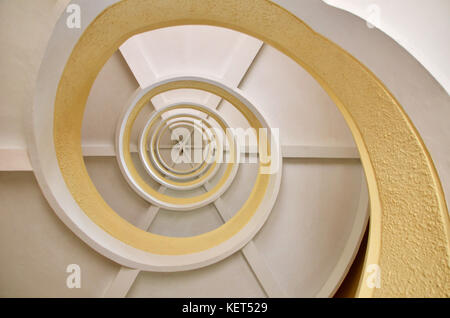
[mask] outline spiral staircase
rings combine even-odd
[[[65,28],[67,0],[45,5],[48,10],[33,4],[34,19],[41,24],[39,52],[33,55],[31,68],[37,79],[31,104],[14,116],[2,115],[3,135],[0,180],[0,199],[2,203],[0,296],[127,297],[315,297],[354,296],[366,252],[370,209],[368,179],[351,128],[324,87],[303,67],[272,44],[230,28],[208,25],[177,25],[141,32],[126,39],[107,59],[92,82],[83,111],[61,120],[71,109],[65,106],[80,96],[74,93],[71,99],[60,98],[61,112],[53,112],[53,101],[60,90],[71,90],[71,76],[56,76],[86,27],[110,1],[82,1],[82,30]],[[444,188],[448,192],[448,166],[440,161],[449,151],[440,149],[435,140],[445,140],[448,131],[443,120],[433,121],[437,114],[449,114],[449,96],[417,61],[390,38],[353,15],[317,2],[305,4],[302,18],[315,29],[340,45],[369,67],[398,99],[419,130],[436,163]],[[69,289],[66,285],[68,264],[80,265],[82,288]],[[437,108],[430,122],[419,107],[433,94]],[[70,133],[72,116],[80,119],[79,135]],[[269,158],[263,157],[261,128],[265,132]],[[74,69],[73,77],[91,76],[83,69]],[[412,92],[411,73],[422,87]],[[376,54],[364,44],[370,41],[379,49]],[[199,160],[180,160],[194,157],[198,147],[201,155]],[[247,132],[244,138],[238,139],[237,130]],[[79,152],[80,162],[72,158]],[[19,13],[24,21],[28,13]]]

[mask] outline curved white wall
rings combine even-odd
[[[450,95],[450,65],[449,61],[450,53],[450,1],[446,0],[394,0],[323,0],[325,3],[352,13],[360,17],[387,34],[401,45],[421,63],[436,79]],[[372,48],[376,51],[376,45]]]

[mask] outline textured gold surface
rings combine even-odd
[[[357,296],[450,296],[449,242],[448,238],[449,224],[448,214],[439,180],[431,159],[417,132],[399,104],[375,76],[345,51],[312,30],[289,12],[266,0],[125,0],[107,9],[89,26],[76,46],[66,67],[59,86],[55,106],[54,134],[56,151],[62,173],[70,190],[83,209],[98,208],[92,188],[84,189],[87,174],[81,156],[80,130],[85,103],[93,82],[102,66],[123,41],[137,33],[167,26],[187,24],[206,24],[226,27],[250,34],[261,39],[282,51],[310,72],[334,100],[344,116],[355,138],[368,181],[371,205],[370,234],[366,264],[379,264],[381,268],[381,289],[368,289],[363,276]],[[103,201],[104,209],[110,208]]]

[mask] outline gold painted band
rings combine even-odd
[[[147,152],[143,149],[139,150],[144,152],[143,156],[144,160],[148,167],[154,173],[160,178],[166,182],[175,186],[192,186],[203,181],[211,175],[216,167],[218,160],[218,154],[216,154],[216,159],[209,168],[208,172],[197,179],[189,182],[179,182],[168,179],[153,167]],[[150,131],[152,126],[164,113],[173,110],[186,109],[194,109],[192,105],[187,105],[181,104],[165,109],[159,113],[148,123],[143,132],[143,138],[141,148],[146,146],[148,142],[148,135]],[[219,118],[216,118],[216,116],[214,113],[211,117],[215,120],[220,120],[219,125],[223,128],[221,129],[226,129],[227,125]],[[151,144],[154,152],[155,146],[155,139],[151,138]],[[186,115],[177,115],[169,118],[180,118]],[[184,175],[187,177],[194,176],[195,172]],[[202,167],[207,166],[206,160],[202,165]],[[171,174],[167,169],[163,169],[166,173]],[[129,140],[124,140],[124,142],[129,142]],[[218,138],[217,133],[214,137]],[[156,130],[155,134],[159,132]],[[234,141],[230,138],[231,142]],[[196,108],[197,110],[200,108]],[[161,126],[157,127],[160,128]]]
[[[187,116],[183,116],[183,118],[172,122],[168,124],[163,127],[159,127],[156,129],[157,133],[155,131],[155,142],[150,141],[150,146],[154,145],[154,150],[150,149],[150,153],[154,152],[153,153],[153,160],[157,160],[164,170],[164,172],[169,172],[172,177],[172,174],[185,175],[191,173],[197,173],[200,168],[204,168],[206,162],[212,159],[212,148],[208,146],[213,142],[211,136],[207,134],[207,127],[202,126],[198,127],[195,123],[196,122],[183,119]],[[171,168],[169,164],[167,164],[158,154],[158,150],[160,153],[161,147],[161,138],[167,130],[173,131],[173,129],[178,127],[190,127],[194,130],[199,128],[201,131],[202,143],[206,141],[208,148],[208,156],[206,157],[202,156],[202,160],[198,162],[193,162],[196,164],[188,170],[176,169],[175,167]],[[187,149],[195,149],[194,147],[188,146]],[[205,140],[204,136],[207,136],[207,139]],[[180,141],[184,142],[184,139]],[[199,149],[203,150],[203,147]]]

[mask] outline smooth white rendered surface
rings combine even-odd
[[[370,28],[374,26],[384,32],[401,45],[423,65],[436,79],[450,95],[450,63],[448,62],[450,54],[450,2],[447,0],[430,0],[426,1],[416,0],[344,0],[323,0],[326,4],[345,10],[354,14],[367,21]]]

